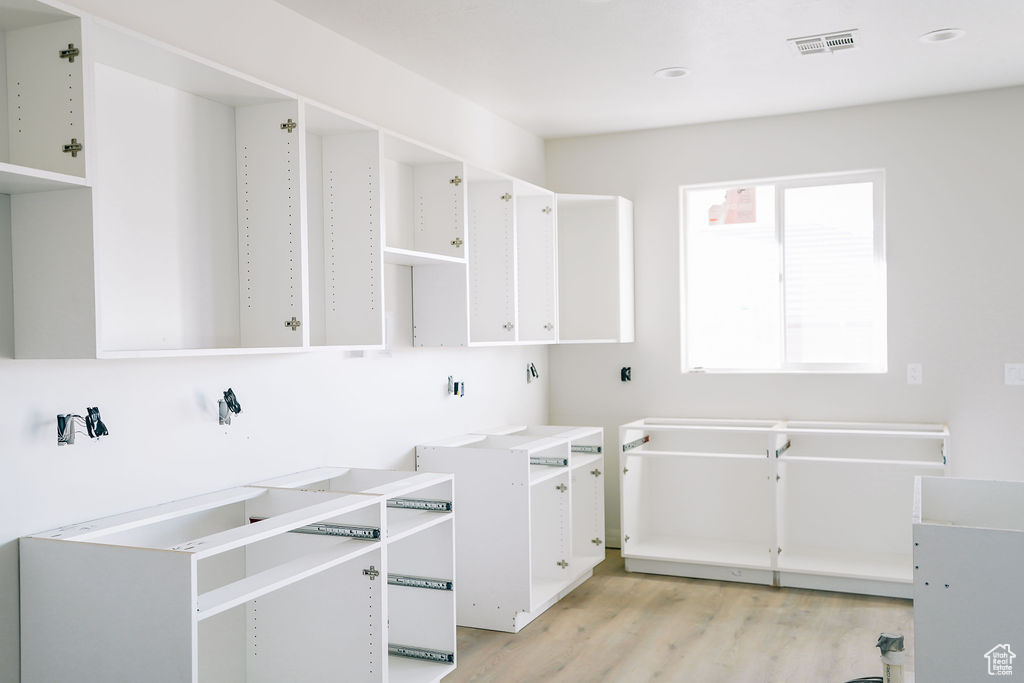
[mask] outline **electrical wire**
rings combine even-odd
[[[868,676],[849,680],[844,683],[883,683],[883,678],[879,676]]]

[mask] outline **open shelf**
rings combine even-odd
[[[628,543],[628,558],[679,562],[683,563],[741,567],[751,569],[769,569],[771,565],[769,548],[764,544],[759,545],[753,542],[733,541],[713,538],[663,536],[657,537],[631,539]]]
[[[76,176],[20,166],[0,161],[0,194],[18,194],[77,188],[87,186],[86,179]]]
[[[538,465],[530,465],[530,487],[558,477],[562,475],[566,472],[566,468],[558,466]]]
[[[451,513],[444,513],[428,511],[405,510],[390,508],[387,513],[388,521],[388,542],[392,542],[422,531],[436,525],[445,523],[451,519]]]
[[[438,254],[395,247],[384,247],[384,263],[408,266],[436,265],[451,264],[466,264],[466,259],[461,257]]]
[[[778,571],[857,579],[864,579],[911,584],[913,580],[913,560],[909,546],[904,553],[871,553],[813,548],[790,547],[785,547],[778,560]]]

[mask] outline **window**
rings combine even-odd
[[[884,372],[886,368],[886,330],[883,171],[836,174],[681,187],[681,210],[683,261],[683,370],[750,371]]]

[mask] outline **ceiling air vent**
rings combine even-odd
[[[800,55],[822,54],[851,49],[857,47],[856,37],[857,29],[844,31],[789,39],[788,41]]]

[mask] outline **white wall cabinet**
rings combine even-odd
[[[524,342],[531,343],[553,342],[557,335],[555,212],[554,194],[531,184],[473,169],[469,179],[470,299],[470,341],[477,344]]]
[[[412,268],[414,345],[435,346],[632,340],[632,240],[630,207],[622,198],[562,196],[511,177],[467,167],[462,161],[247,76],[105,22],[26,0],[24,13],[0,13],[5,79],[1,79],[0,194],[11,196],[0,203],[0,239],[11,248],[0,250],[0,279],[13,282],[13,294],[1,293],[0,313],[14,330],[14,354],[20,358],[121,358],[294,352],[317,348],[384,348],[384,269],[386,263]]]
[[[947,470],[948,429],[943,425],[804,422],[765,420],[710,420],[649,418],[620,426],[623,553],[628,571],[635,571],[910,598],[913,580],[910,517],[915,475],[943,475]]]
[[[558,194],[557,199],[558,223],[558,290],[559,343],[633,342],[635,313],[634,294],[633,205],[629,200],[614,196]]]
[[[918,681],[952,681],[987,680],[989,675],[1006,676],[1019,665],[1011,656],[1024,634],[1024,618],[1019,607],[1020,568],[1024,562],[1024,482],[992,481],[951,478],[919,477],[916,484],[913,518],[914,552],[914,608],[915,674]]]
[[[383,496],[241,487],[40,533],[21,540],[22,675],[26,681],[77,682],[81,680],[225,683],[267,681],[386,681],[387,661],[385,612],[386,588],[387,559],[380,530],[387,528]]]
[[[449,673],[456,667],[454,520],[453,475],[366,469],[326,467],[259,482],[261,486],[376,494],[387,499],[385,538],[387,573],[387,598],[384,636],[389,652],[384,680],[394,683],[434,683]]]
[[[601,445],[603,436],[601,428],[569,427],[504,427],[482,434],[470,434],[417,446],[417,470],[454,473],[459,486],[459,514],[456,520],[456,561],[459,580],[457,599],[457,624],[516,633],[593,574],[593,567],[604,559]]]

